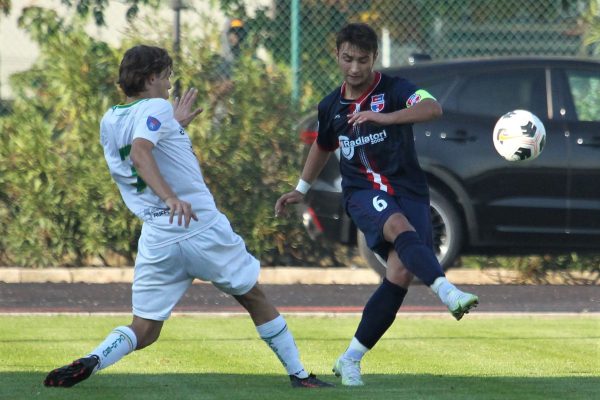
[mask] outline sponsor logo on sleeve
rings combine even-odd
[[[147,126],[150,131],[156,131],[161,127],[161,123],[157,118],[150,116],[148,116],[147,121]]]

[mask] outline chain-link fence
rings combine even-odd
[[[593,54],[592,48],[583,46],[586,16],[595,0],[457,0],[453,1],[425,0],[404,0],[322,1],[312,0],[298,1],[298,8],[294,8],[294,1],[275,1],[274,18],[270,21],[258,19],[254,22],[265,38],[264,43],[277,60],[290,63],[299,72],[292,77],[297,80],[301,96],[321,96],[340,83],[333,57],[335,34],[344,23],[351,22],[365,22],[370,24],[378,31],[380,39],[380,54],[377,67],[390,67],[408,63],[410,59],[428,58],[439,59],[467,57],[509,55],[589,56]],[[298,45],[294,47],[293,34],[298,36]],[[294,65],[294,58],[299,61]]]
[[[380,37],[380,54],[377,67],[390,67],[408,63],[410,59],[428,58],[439,59],[480,56],[514,55],[594,56],[594,48],[583,45],[587,20],[598,6],[598,0],[353,0],[253,0],[235,2],[222,0],[213,4],[230,8],[224,12],[232,12],[231,2],[238,5],[234,17],[241,17],[248,34],[248,42],[260,48],[269,60],[288,66],[293,87],[292,96],[300,102],[302,108],[312,107],[317,99],[340,83],[334,57],[335,33],[347,22],[367,22],[376,29]],[[10,99],[5,96],[0,101],[0,115],[10,110]],[[186,10],[194,10],[196,1],[188,0]],[[167,12],[171,3],[163,0],[161,7]],[[0,68],[3,54],[7,50],[0,51]],[[1,84],[7,85],[5,78]]]

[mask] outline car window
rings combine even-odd
[[[583,121],[600,121],[600,74],[594,71],[574,70],[567,70],[566,72],[570,90],[571,98],[572,98],[578,120]]]
[[[479,74],[465,77],[464,83],[458,87],[453,94],[454,101],[449,104],[457,111],[464,113],[491,116],[499,116],[511,110],[518,109],[529,110],[542,119],[547,117],[545,79],[545,72],[541,69],[521,69],[523,70],[499,71]]]

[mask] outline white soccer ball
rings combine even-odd
[[[514,110],[503,115],[497,122],[493,131],[493,141],[496,151],[504,158],[509,161],[519,161],[532,160],[538,157],[544,148],[546,137],[545,127],[539,118],[532,113],[525,110]]]

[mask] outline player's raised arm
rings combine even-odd
[[[327,162],[331,153],[328,151],[320,149],[316,141],[311,145],[311,147],[298,184],[294,190],[283,195],[277,200],[275,207],[275,215],[278,216],[285,212],[285,207],[289,204],[299,203],[310,188],[311,184],[317,177]]]
[[[349,115],[348,123],[352,125],[361,124],[365,122],[371,122],[380,125],[402,124],[423,122],[435,119],[442,116],[442,107],[433,97],[429,97],[423,99],[407,108],[402,109],[389,113],[379,113],[371,111],[364,111]]]

